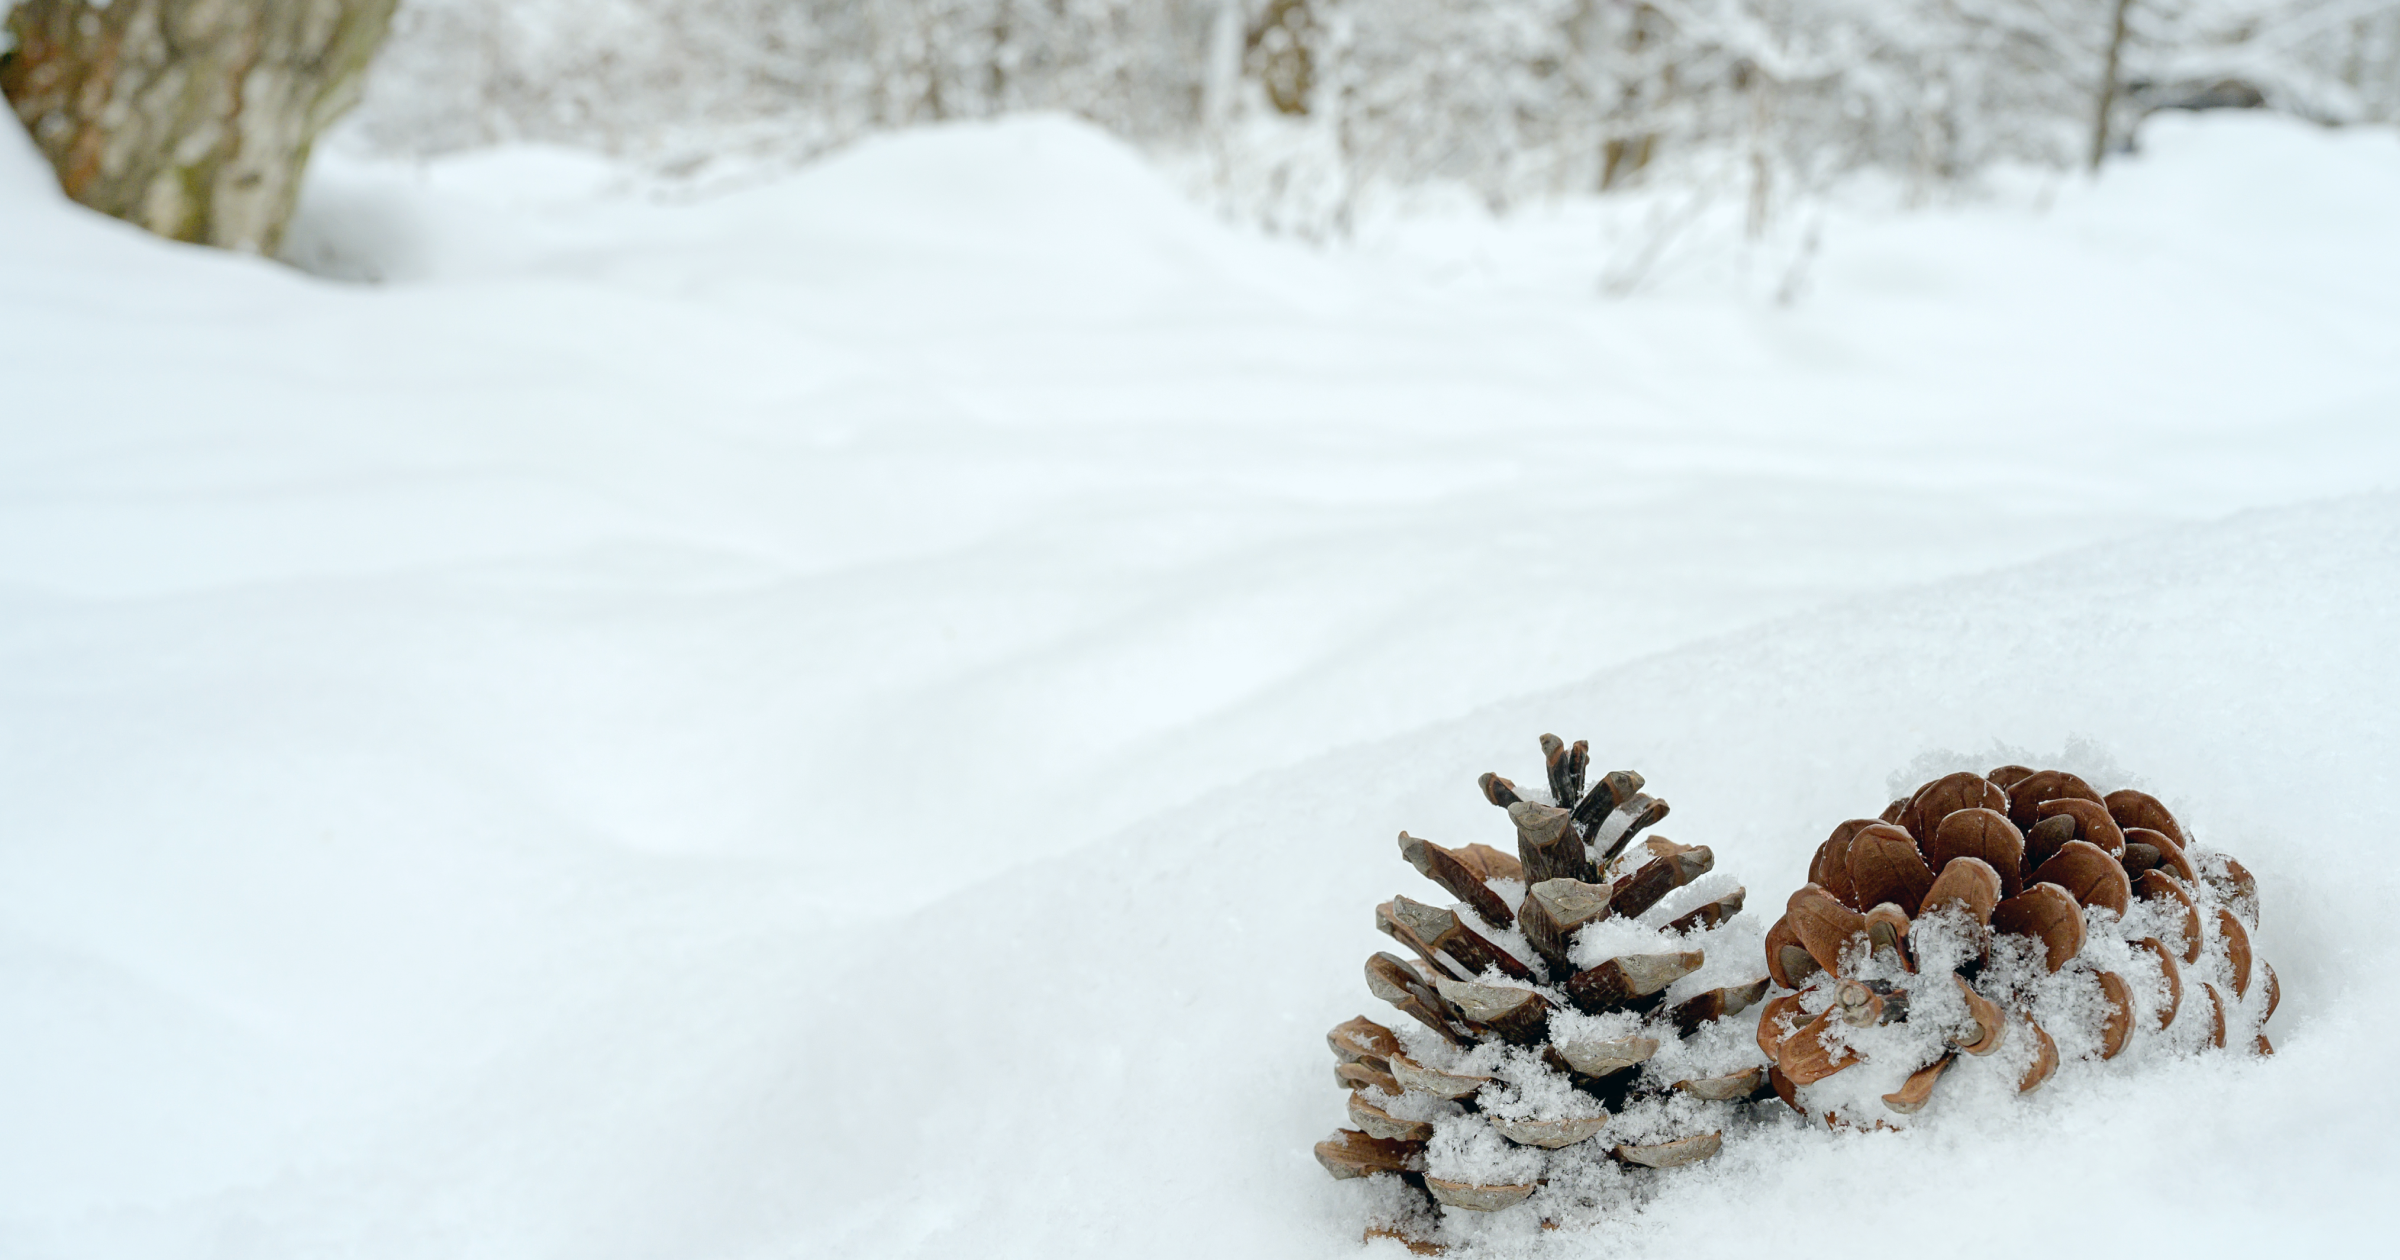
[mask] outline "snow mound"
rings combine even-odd
[[[1648,1211],[1587,1237],[1538,1240],[1556,1254],[1848,1254],[1855,1236],[1922,1237],[2005,1203],[2039,1204],[2041,1230],[2075,1255],[2132,1244],[2239,1255],[2271,1227],[2290,1241],[2363,1237],[2395,1161],[2378,1118],[2322,1087],[2392,1037],[2394,944],[2380,928],[2400,883],[2386,857],[2396,815],[2386,791],[2400,678],[2380,663],[2400,614],[2400,496],[2271,513],[1838,609],[1653,659],[1460,722],[1251,782],[1078,854],[931,908],[947,929],[875,949],[879,967],[941,976],[959,998],[801,1049],[805,1079],[871,1059],[884,1087],[849,1091],[824,1114],[834,1137],[795,1170],[829,1223],[808,1237],[823,1254],[903,1254],[1100,1255],[1166,1237],[1191,1254],[1327,1255],[1364,1210],[1358,1191],[1323,1180],[1307,1148],[1342,1121],[1319,1037],[1335,1021],[1375,1008],[1355,970],[1379,942],[1361,908],[1417,882],[1387,852],[1398,828],[1450,842],[1505,841],[1506,820],[1474,798],[1474,771],[1527,758],[1540,729],[1588,731],[1596,760],[1640,767],[1677,812],[1661,829],[1706,844],[1763,899],[1797,885],[1824,830],[1885,800],[1884,774],[1930,748],[1989,749],[1998,738],[2105,750],[2257,873],[2266,903],[2257,948],[2284,976],[2276,1058],[2180,1057],[2065,1075],[2039,1094],[1938,1099],[1908,1134],[1831,1134],[1795,1121],[1775,1125],[1669,1186]],[[2006,1233],[1951,1240],[1977,1256],[2020,1245]],[[978,1083],[973,1108],[950,1105],[952,1073]],[[832,983],[829,1006],[850,1010],[871,991]]]
[[[306,269],[337,278],[416,282],[533,274],[575,278],[679,297],[773,304],[783,289],[839,300],[854,322],[914,329],[985,323],[999,313],[1104,322],[1166,303],[1207,306],[1227,280],[1296,294],[1323,266],[1298,250],[1270,251],[1206,216],[1125,143],[1086,123],[1061,116],[1029,115],[912,129],[865,140],[795,171],[765,171],[704,186],[663,183],[603,157],[548,146],[516,144],[409,164],[361,158],[336,145],[318,160],[284,254]]]
[[[1604,761],[1640,767],[1757,899],[1796,885],[1815,841],[1927,761],[2114,763],[2251,866],[2268,895],[2258,946],[2285,983],[2271,1064],[2182,1064],[2129,1092],[2048,1090],[2002,1126],[1968,1108],[1892,1141],[1755,1143],[1598,1241],[1666,1255],[1818,1245],[1857,1203],[1927,1230],[1971,1192],[2057,1201],[2047,1169],[2125,1209],[2061,1200],[2048,1217],[2101,1245],[2148,1228],[2203,1252],[2246,1245],[2270,1196],[2292,1243],[2350,1228],[2391,1156],[2367,1109],[2331,1090],[2388,1045],[2387,847],[2393,506],[2388,496],[2193,522],[2392,483],[2399,199],[2383,148],[2300,129],[2216,129],[2061,194],[2057,207],[1832,222],[1817,295],[1791,311],[1696,300],[1596,303],[1591,241],[1528,230],[1525,271],[1434,275],[1369,254],[1308,256],[1181,210],[1088,128],[1040,120],[894,137],[817,169],[680,203],[588,156],[514,149],[420,167],[327,162],[310,213],[378,286],[168,244],[66,204],[29,152],[0,159],[0,381],[0,803],[0,1255],[29,1257],[1353,1253],[1358,1210],[1307,1156],[1340,1117],[1320,1038],[1359,1010],[1371,904],[1416,883],[1391,838],[1500,839],[1472,776],[1522,763],[1541,729],[1592,735]],[[2190,214],[2180,180],[2263,200],[2286,163],[2341,209]]]

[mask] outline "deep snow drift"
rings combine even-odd
[[[1850,1250],[1856,1237],[1939,1236],[1970,1253],[2168,1243],[2229,1255],[2362,1227],[2394,1158],[2365,1082],[2394,1035],[2386,939],[2400,507],[2389,494],[2275,507],[2392,484],[2399,430],[2400,144],[2238,118],[2155,126],[2148,155],[2031,207],[1836,219],[1808,303],[1775,311],[1686,289],[1610,304],[1576,220],[1399,227],[1354,253],[1315,255],[1218,226],[1104,137],[1053,119],[902,135],[751,190],[669,205],[573,154],[501,152],[408,170],[327,162],[294,250],[369,287],[159,244],[61,204],[17,137],[2,144],[0,687],[10,716],[0,768],[0,1251],[13,1256],[1349,1254],[1356,1206],[1307,1156],[1340,1117],[1321,1032],[1373,1004],[1357,982],[1374,901],[1415,885],[1390,837],[1505,840],[1472,776],[1526,764],[1538,731],[1589,736],[1601,761],[1639,767],[1761,906],[1796,884],[1814,843],[1932,749],[2109,757],[2258,873],[2285,1001],[2271,1063],[2194,1062],[1923,1123],[1905,1139],[1770,1133],[1596,1241],[1665,1255]],[[2012,1214],[1961,1239],[1959,1220],[1996,1202]]]

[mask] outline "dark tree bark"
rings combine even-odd
[[[2105,54],[2103,73],[2096,103],[2092,144],[2089,159],[2090,169],[2097,171],[2104,159],[2111,139],[2112,117],[2118,93],[2123,49],[2128,32],[2128,13],[2133,0],[2114,0],[2112,24]]]
[[[1308,0],[1268,0],[1265,11],[1247,36],[1248,58],[1272,105],[1285,115],[1304,115],[1310,112],[1317,77],[1313,49],[1320,30]]]
[[[112,0],[24,0],[8,18],[16,48],[0,61],[0,89],[58,173],[62,187],[74,200],[171,238],[257,253],[273,252],[294,206],[309,149],[322,129],[357,101],[371,59],[387,32],[396,0]]]

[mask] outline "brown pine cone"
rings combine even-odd
[[[1710,1158],[1735,1107],[1775,1097],[1749,1021],[1723,1019],[1753,1006],[1769,988],[1754,962],[1758,933],[1753,920],[1738,917],[1744,891],[1713,871],[1711,850],[1638,835],[1667,816],[1667,803],[1644,794],[1641,775],[1614,771],[1587,785],[1588,746],[1543,735],[1547,782],[1532,792],[1490,773],[1480,780],[1487,801],[1506,810],[1515,832],[1514,855],[1481,843],[1449,848],[1402,832],[1400,855],[1444,891],[1444,902],[1398,896],[1375,909],[1376,926],[1398,944],[1367,962],[1368,989],[1407,1017],[1384,1025],[1359,1016],[1329,1033],[1351,1123],[1315,1150],[1335,1178],[1376,1178],[1375,1220],[1368,1231],[1430,1249],[1475,1230],[1478,1213],[1524,1210],[1550,1225],[1580,1221],[1640,1193],[1655,1171]]]
[[[2235,859],[2197,844],[2160,801],[2133,789],[2102,794],[2073,773],[2012,766],[1935,778],[1873,819],[1845,821],[1818,847],[1806,885],[1787,900],[1784,916],[1766,933],[1766,962],[1778,990],[1758,1016],[1757,1044],[1775,1058],[1774,1087],[1793,1107],[1830,1123],[1881,1126],[1925,1108],[1945,1073],[1996,1070],[2021,1093],[2038,1088],[2066,1063],[2115,1058],[2141,1038],[2170,1053],[2216,1048],[2271,1054],[2262,1028],[2279,998],[2273,970],[2251,958],[2249,935],[2259,915],[2255,883]]]

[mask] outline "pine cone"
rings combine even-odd
[[[1936,778],[1874,819],[1847,820],[1818,848],[1808,878],[1765,939],[1766,963],[1781,992],[1759,1012],[1757,1044],[1774,1059],[1773,1087],[1794,1108],[1838,1124],[1886,1126],[1925,1107],[1946,1071],[1997,1069],[2021,1092],[2037,1089],[2066,1062],[2116,1058],[2141,1034],[2173,1052],[2226,1047],[2272,1053],[2262,1028],[2280,998],[2273,968],[2253,963],[2248,936],[2259,916],[2255,882],[2237,860],[2197,845],[2160,801],[2133,789],[2102,794],[2075,774],[2013,766]],[[1962,1052],[1991,1066],[1962,1065]]]
[[[1380,1194],[1369,1236],[1396,1236],[1422,1251],[1476,1228],[1470,1215],[1525,1206],[1549,1225],[1580,1221],[1642,1192],[1654,1172],[1712,1157],[1734,1107],[1775,1097],[1747,1021],[1725,1020],[1763,998],[1770,982],[1743,960],[1759,936],[1751,920],[1736,920],[1744,890],[1711,873],[1712,851],[1653,837],[1636,848],[1635,837],[1668,815],[1668,804],[1644,794],[1641,775],[1618,770],[1587,786],[1588,746],[1543,735],[1548,799],[1534,799],[1497,774],[1482,776],[1483,794],[1515,824],[1517,856],[1480,843],[1452,849],[1401,832],[1401,856],[1456,900],[1446,906],[1397,897],[1376,909],[1376,925],[1413,956],[1378,952],[1366,965],[1368,989],[1409,1018],[1389,1027],[1359,1016],[1329,1033],[1352,1124],[1315,1148],[1318,1159],[1336,1178],[1374,1177]]]

